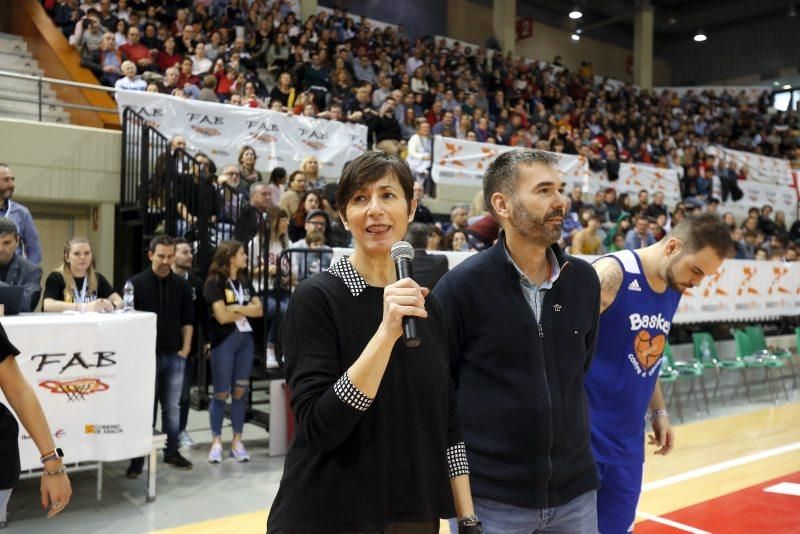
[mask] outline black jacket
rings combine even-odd
[[[4,280],[0,281],[0,286],[19,286],[23,287],[23,295],[20,312],[33,312],[38,305],[41,293],[41,280],[43,273],[41,268],[24,258],[15,253],[10,262],[7,274]]]
[[[155,313],[157,317],[157,333],[156,350],[157,354],[169,354],[178,352],[182,348],[183,340],[181,330],[182,326],[191,326],[193,322],[193,303],[191,286],[185,279],[172,272],[165,278],[158,278],[149,266],[143,271],[135,275],[130,279],[134,287],[134,306],[136,310]]]
[[[449,264],[447,256],[440,254],[429,254],[426,250],[416,249],[413,265],[413,278],[420,286],[425,287],[432,291],[440,279],[448,272]]]
[[[600,283],[594,269],[585,261],[565,254],[556,244],[552,248],[561,267],[560,275],[545,295],[541,315],[541,330],[522,291],[519,273],[507,258],[503,237],[495,246],[464,261],[441,279],[433,293],[443,309],[448,327],[451,368],[457,390],[457,403],[468,456],[473,496],[529,508],[543,508],[559,506],[598,487],[597,473],[589,442],[589,422],[584,386],[584,377],[596,347],[598,324]]]

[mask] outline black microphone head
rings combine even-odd
[[[400,259],[404,259],[413,260],[415,252],[413,247],[408,242],[404,241],[397,241],[391,248],[391,255],[392,259],[396,262]]]

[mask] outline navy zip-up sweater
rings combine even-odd
[[[595,464],[589,445],[589,421],[583,382],[596,346],[600,300],[600,284],[594,269],[585,261],[565,254],[557,244],[552,247],[561,268],[560,275],[545,295],[541,315],[542,334],[522,290],[519,273],[507,258],[502,237],[495,246],[464,261],[441,279],[432,293],[443,309],[448,331],[448,347],[453,376],[457,389],[458,408],[470,467],[470,477],[473,496],[529,508],[545,508],[559,506],[599,486]]]

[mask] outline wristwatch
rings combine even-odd
[[[482,534],[482,525],[475,514],[465,516],[457,519],[458,527],[458,534]]]
[[[40,457],[40,463],[44,464],[49,461],[54,460],[59,458],[63,458],[64,454],[61,448],[56,448],[55,450]]]

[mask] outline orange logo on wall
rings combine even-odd
[[[636,356],[642,370],[642,374],[644,374],[655,366],[659,361],[663,354],[666,342],[666,337],[663,333],[652,338],[649,332],[645,330],[640,330],[637,335],[634,342],[634,348]]]
[[[747,267],[743,267],[744,279],[741,281],[740,286],[737,291],[737,296],[742,296],[743,294],[754,295],[759,295],[758,291],[754,288],[750,286],[750,284],[754,276],[757,272],[756,268]]]

